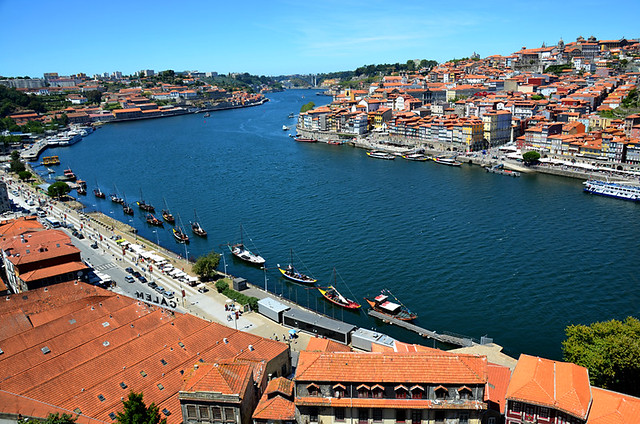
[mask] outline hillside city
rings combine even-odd
[[[242,298],[243,282],[215,271],[217,283],[204,278],[182,259],[128,233],[98,214],[86,214],[40,188],[23,159],[35,161],[46,147],[57,144],[72,131],[117,122],[259,106],[269,100],[264,94],[304,83],[300,76],[275,79],[238,74],[216,80],[215,73],[144,70],[128,77],[116,72],[93,76],[46,74],[41,78],[1,78],[0,123],[7,163],[0,185],[0,246],[3,266],[0,295],[0,419],[11,423],[45,419],[52,414],[68,415],[80,424],[120,422],[124,402],[137,392],[167,424],[397,424],[640,424],[640,373],[636,362],[612,375],[577,363],[528,355],[511,358],[490,340],[446,351],[407,342],[320,315],[254,289]],[[386,149],[419,149],[471,159],[501,153],[518,162],[525,151],[539,153],[538,167],[582,171],[603,171],[636,181],[640,171],[640,41],[627,39],[609,40],[578,37],[575,41],[519,50],[507,56],[471,57],[423,67],[413,60],[387,75],[311,76],[314,86],[333,98],[321,108],[309,103],[298,115],[296,129],[301,137]],[[116,268],[123,281],[113,281],[101,271]],[[621,331],[614,343],[633,339]],[[630,318],[623,325],[638,329],[637,320]]]

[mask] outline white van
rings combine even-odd
[[[46,217],[45,220],[52,228],[57,228],[61,227],[61,223],[57,220],[54,218],[50,217]]]

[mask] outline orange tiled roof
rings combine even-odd
[[[280,393],[287,396],[292,396],[294,387],[293,381],[283,377],[278,377],[269,381],[269,382],[265,391],[265,394],[270,395],[268,394]]]
[[[484,384],[487,380],[487,364],[486,357],[462,354],[452,355],[448,354],[438,355],[422,352],[402,353],[311,352],[302,350],[299,357],[295,380],[300,381],[339,381],[348,382],[375,381],[380,383],[401,381],[405,383],[449,383]]]
[[[5,221],[0,226],[0,234],[3,238],[3,241],[6,237],[10,237],[27,233],[28,232],[35,231],[44,230],[44,227],[37,221],[35,215],[30,217],[23,217],[16,219]]]
[[[586,419],[592,399],[588,373],[586,368],[570,363],[560,362],[522,354],[513,372],[506,394],[507,399],[540,405],[557,409],[584,420]]]
[[[242,397],[251,375],[251,367],[249,364],[231,363],[220,363],[195,365],[194,368],[186,378],[180,391],[189,392],[219,392],[223,394],[238,394]]]
[[[328,339],[315,337],[309,340],[306,350],[311,351],[315,351],[336,352],[340,351],[345,352],[350,352],[353,350],[348,346]]]
[[[511,376],[511,368],[491,363],[488,363],[488,380],[484,395],[486,401],[491,401],[499,405],[501,414],[504,414],[506,401],[505,397]]]
[[[295,421],[295,403],[280,396],[278,396],[268,399],[264,395],[256,407],[252,417],[253,419],[281,421]]]
[[[637,424],[640,414],[640,399],[632,396],[614,392],[599,388],[593,387],[592,390],[593,400],[588,419],[586,424]]]

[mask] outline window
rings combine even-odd
[[[369,398],[370,396],[370,387],[366,385],[363,384],[357,387],[358,397],[361,398]]]
[[[196,409],[195,405],[187,405],[187,418],[197,418]]]
[[[436,423],[443,423],[445,419],[446,415],[445,411],[440,410],[436,410],[435,413],[435,419]]]
[[[373,409],[372,410],[372,417],[374,422],[381,422],[382,420],[382,409],[375,408]]]
[[[549,409],[545,407],[540,407],[539,412],[539,416],[542,418],[549,418]]]
[[[396,386],[394,389],[395,393],[397,399],[406,399],[407,397],[408,392],[407,388],[401,385],[400,386]]]
[[[518,402],[512,402],[512,411],[516,413],[520,413],[521,411],[521,404]]]
[[[334,392],[334,397],[338,398],[342,398],[345,397],[345,392],[346,388],[342,385],[341,384],[337,384],[332,387],[332,388]]]
[[[212,406],[212,416],[215,421],[222,421],[222,411],[221,407],[214,406],[213,408]]]
[[[422,417],[422,411],[420,410],[411,410],[411,419],[413,424],[417,424],[421,423]]]
[[[465,386],[464,386],[459,389],[458,390],[459,395],[460,399],[466,399],[464,400],[472,399],[473,395],[473,393],[471,389]]]
[[[411,398],[414,399],[422,399],[423,395],[423,388],[419,386],[416,385],[411,388]]]
[[[309,416],[310,422],[318,422],[318,409],[316,408],[310,408],[309,411]]]
[[[488,420],[487,424],[496,424],[496,418],[494,417],[489,417]]]
[[[338,421],[345,421],[345,409],[343,408],[334,408],[334,412],[335,420]]]
[[[395,412],[396,418],[396,422],[399,423],[404,423],[406,419],[406,410],[404,409],[396,409]]]
[[[460,413],[459,416],[459,424],[468,424],[469,420],[469,414],[467,413]]]
[[[235,412],[234,408],[226,407],[224,408],[225,420],[225,421],[230,422],[235,422]]]
[[[377,385],[372,388],[372,397],[375,398],[383,398],[384,393],[384,389],[382,386],[378,385]]]
[[[200,418],[203,419],[209,419],[209,411],[208,407],[204,406],[200,406],[199,409]]]
[[[367,423],[369,418],[369,410],[365,408],[359,408],[358,411],[358,421],[361,423]]]
[[[319,387],[316,385],[312,383],[307,386],[307,388],[309,396],[318,396],[319,394]]]
[[[435,389],[436,399],[446,399],[448,395],[448,391],[445,387],[441,386],[439,386]]]

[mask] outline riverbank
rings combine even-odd
[[[397,154],[416,149],[423,149],[425,154],[436,157],[441,155],[454,157],[460,162],[483,167],[503,164],[506,168],[523,173],[538,173],[582,180],[595,179],[612,179],[616,181],[638,183],[638,178],[630,175],[625,171],[599,167],[587,170],[583,164],[549,163],[540,163],[536,165],[526,166],[521,162],[504,157],[496,148],[485,154],[478,152],[457,152],[449,150],[438,142],[423,143],[404,137],[393,136],[377,133],[372,133],[363,137],[343,138],[344,141],[355,147],[367,150],[380,150],[390,153]],[[298,128],[297,132],[303,137],[316,139],[321,142],[328,142],[340,138],[340,134],[317,131],[313,131]]]

